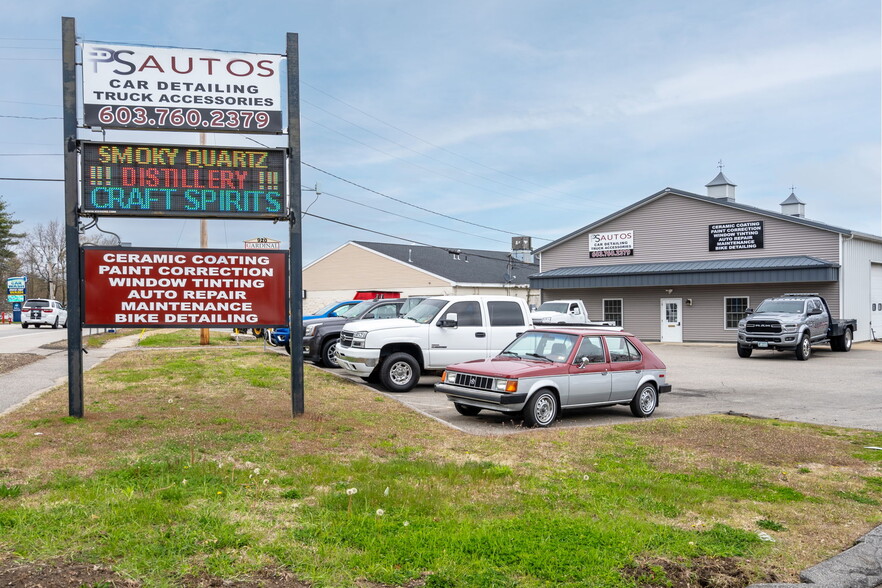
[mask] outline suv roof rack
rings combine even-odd
[[[800,297],[819,296],[819,294],[817,293],[786,293],[781,296],[786,297]]]

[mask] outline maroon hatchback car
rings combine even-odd
[[[666,380],[666,366],[649,348],[634,335],[620,331],[589,330],[576,328],[551,328],[525,332],[510,344],[497,357],[451,365],[445,371],[440,382],[435,385],[435,392],[445,394],[461,415],[473,416],[486,409],[513,415],[522,415],[526,426],[548,427],[557,419],[562,409],[617,405],[629,405],[634,417],[649,417],[659,404],[659,394],[669,392],[672,387]]]

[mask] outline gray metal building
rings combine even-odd
[[[855,341],[882,338],[882,237],[839,228],[805,218],[805,205],[793,194],[782,203],[780,214],[735,202],[735,186],[721,172],[707,185],[707,197],[669,187],[536,250],[541,272],[530,277],[531,287],[542,289],[542,301],[573,297],[584,300],[592,319],[615,320],[627,330],[649,340],[672,342],[735,342],[738,320],[765,298],[788,292],[818,292],[826,298],[835,317],[858,319]]]

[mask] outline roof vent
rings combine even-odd
[[[781,203],[781,213],[784,215],[800,218],[805,218],[805,204],[795,196],[795,192],[791,192],[790,196],[786,200]]]

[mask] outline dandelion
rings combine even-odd
[[[223,493],[222,491],[218,491],[217,494],[218,495],[222,495]]]
[[[255,475],[259,475],[260,473],[260,469],[258,468],[254,468],[253,472]]]
[[[264,479],[263,482],[264,485],[266,485],[270,482],[269,481],[268,479]]]
[[[590,478],[590,476],[586,474],[586,475],[583,476],[583,480],[586,481],[588,481]]]
[[[350,488],[346,490],[346,494],[350,496],[351,496],[357,493],[357,488]]]
[[[406,527],[410,525],[409,521],[404,521],[403,524],[404,527]]]
[[[187,479],[183,479],[181,483],[183,485],[187,485],[188,482]]]
[[[385,513],[386,512],[382,509],[377,509],[376,514],[378,516],[383,516]]]
[[[347,512],[351,514],[352,502],[352,496],[357,493],[357,488],[352,488],[346,489],[346,493],[349,497],[347,509]]]
[[[171,398],[169,398],[168,401],[169,404],[172,404],[173,403],[173,399]]]

